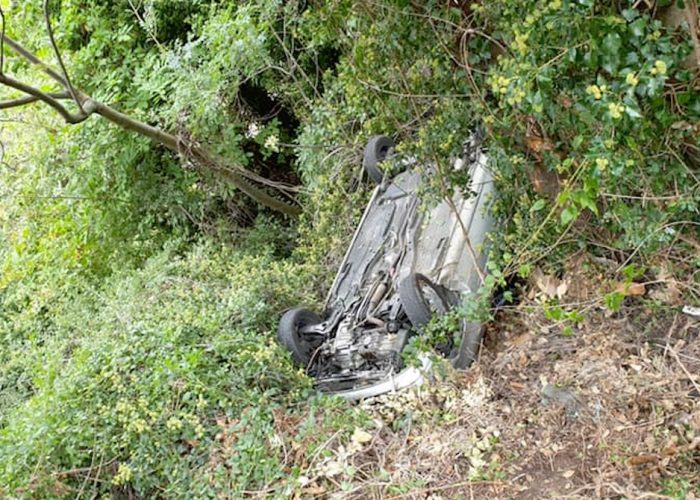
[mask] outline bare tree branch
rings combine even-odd
[[[44,0],[43,7],[47,33],[55,55],[60,67],[67,86],[67,89],[83,115],[85,113],[82,104],[76,93],[62,59],[60,52],[56,43],[51,24],[49,9],[49,0]]]
[[[54,109],[64,118],[66,122],[73,124],[79,123],[85,120],[89,115],[85,113],[78,115],[71,114],[64,106],[60,104],[58,100],[50,95],[14,79],[4,74],[0,74],[0,83],[1,83],[36,98],[38,100],[42,101]]]
[[[1,5],[0,6],[0,17],[2,21],[2,31],[0,37],[0,74],[4,74],[4,43],[6,30],[6,26],[5,15]]]
[[[47,75],[61,85],[80,108],[80,113],[74,115],[58,101],[69,97],[66,93],[58,94],[46,93],[0,73],[0,83],[24,93],[27,97],[0,103],[0,109],[6,109],[40,101],[44,102],[58,112],[67,123],[74,124],[82,122],[95,113],[122,128],[144,136],[178,154],[198,165],[218,173],[241,191],[259,203],[280,212],[290,215],[298,215],[301,211],[300,207],[294,202],[280,200],[254,184],[254,182],[271,185],[269,182],[263,182],[252,173],[237,165],[229,166],[225,160],[216,157],[207,150],[196,144],[129,116],[104,103],[95,100],[71,84],[51,32],[49,33],[54,51],[60,63],[63,76],[20,44],[7,36],[3,31],[0,40],[25,60],[38,67]],[[44,4],[47,21],[47,30],[51,31],[47,6],[48,0]],[[272,186],[284,195],[289,196],[288,192],[278,186]]]
[[[4,42],[14,50],[19,55],[29,62],[40,67],[45,73],[67,90],[67,84],[63,77],[45,63],[37,58],[37,57],[18,43],[6,35],[4,35],[3,38]]]
[[[24,97],[6,101],[0,101],[0,110],[9,109],[33,103],[41,100],[40,98],[32,95]],[[64,93],[48,93],[47,95],[57,100],[60,99],[68,99],[72,97],[67,93],[63,92]]]

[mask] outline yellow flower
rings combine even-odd
[[[602,97],[602,89],[596,85],[591,85],[586,88],[586,93],[587,93],[593,96],[596,100],[600,100]]]
[[[131,468],[126,464],[120,463],[118,469],[117,474],[112,478],[112,483],[116,485],[120,485],[124,484],[130,480],[133,476],[133,472]]]
[[[513,93],[511,98],[508,99],[508,103],[512,105],[521,103],[525,96],[526,96],[526,92],[521,89],[515,89]]]
[[[128,427],[131,429],[136,431],[136,433],[140,434],[144,432],[146,430],[147,426],[146,422],[142,419],[141,418],[137,418],[130,423]]]
[[[615,143],[614,142],[612,139],[608,139],[604,141],[604,143],[605,147],[609,149],[613,147]]]
[[[561,8],[562,4],[562,1],[560,0],[552,0],[549,5],[549,9],[553,10],[557,10]]]
[[[527,44],[529,37],[529,33],[516,33],[514,45],[515,50],[519,52],[521,55],[525,55],[528,49]]]
[[[665,62],[662,60],[657,60],[655,63],[653,70],[652,68],[652,73],[654,74],[658,73],[658,74],[662,75],[666,74],[667,70],[667,66]],[[656,73],[653,71],[656,70]]]
[[[494,93],[499,93],[503,94],[507,93],[509,84],[510,84],[510,79],[506,77],[502,76],[498,76],[492,80],[492,89]]]
[[[626,77],[626,83],[633,87],[637,86],[639,82],[638,78],[636,77],[634,73],[628,73]]]
[[[610,103],[608,107],[610,114],[613,119],[618,119],[622,117],[622,112],[624,112],[625,108],[623,105],[615,103]]]
[[[595,161],[595,162],[599,169],[604,170],[609,164],[609,163],[608,159],[604,158],[597,158]]]
[[[176,417],[172,417],[166,422],[166,426],[169,430],[174,431],[178,430],[182,428],[182,421]]]
[[[204,426],[200,423],[198,423],[195,427],[195,433],[198,439],[200,439],[204,436],[205,432]]]

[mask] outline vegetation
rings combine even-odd
[[[330,439],[356,447],[371,426],[367,410],[314,394],[309,380],[273,340],[276,321],[285,308],[300,304],[319,307],[369,194],[360,166],[361,146],[371,134],[387,133],[397,138],[399,153],[439,167],[425,192],[433,202],[467,181],[448,168],[469,130],[482,129],[500,194],[494,205],[499,220],[486,295],[509,282],[533,277],[538,268],[561,277],[573,255],[584,253],[608,264],[606,280],[627,286],[597,290],[594,304],[619,311],[635,282],[674,282],[687,305],[700,303],[700,125],[697,67],[687,62],[694,49],[691,26],[667,27],[659,19],[668,2],[568,0],[509,0],[446,2],[373,1],[61,0],[1,0],[4,36],[0,69],[3,156],[0,177],[0,497],[35,498],[110,495],[194,497],[289,494],[307,485],[312,468],[325,463]],[[553,293],[546,299],[547,318],[571,334],[587,313]],[[461,307],[461,316],[492,315],[485,301]],[[487,480],[503,473],[481,465],[469,479]],[[447,409],[437,409],[424,422],[454,422]],[[451,316],[432,329],[439,340],[456,323]],[[396,495],[424,486],[408,481],[390,486]],[[679,305],[674,299],[647,299],[661,310]],[[328,479],[335,490],[348,485]]]

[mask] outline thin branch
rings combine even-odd
[[[140,24],[146,33],[154,42],[159,49],[164,52],[165,49],[158,40],[155,33],[150,29],[149,29],[147,21],[142,17],[138,11],[138,7],[133,4],[132,0],[128,0],[132,11]],[[140,8],[141,3],[139,3]]]
[[[67,122],[72,124],[79,123],[85,120],[89,115],[85,113],[78,115],[73,115],[54,97],[35,88],[18,81],[8,76],[0,74],[0,83],[1,83],[34,97],[38,100],[40,100],[47,104],[56,110]]]
[[[0,17],[2,21],[2,30],[0,36],[0,74],[4,74],[4,44],[6,29],[6,24],[5,15],[1,5],[0,6]]]
[[[33,95],[6,101],[0,101],[0,110],[9,109],[33,103],[41,100],[39,97]],[[64,93],[51,93],[45,94],[57,100],[62,99],[68,99],[72,97],[67,93],[63,92]]]
[[[69,76],[56,43],[51,24],[49,9],[49,0],[44,0],[43,7],[47,33],[55,55],[63,74],[63,76],[67,85],[67,89],[70,93],[72,97],[82,114],[85,115],[85,111],[80,100],[77,95]]]
[[[83,92],[75,88],[60,74],[21,45],[5,35],[3,39],[17,54],[29,62],[41,68],[43,72],[60,84],[63,88],[75,95],[83,106],[80,114],[72,114],[54,97],[37,89],[6,76],[0,74],[0,83],[32,96],[54,108],[69,124],[81,123],[92,114],[96,113],[122,128],[144,136],[176,153],[181,154],[181,144],[177,137],[163,130],[132,118],[103,103],[92,99]],[[222,168],[225,164],[218,161],[206,150],[198,146],[189,148],[186,155],[187,159],[194,161],[220,174],[245,194],[265,206],[289,215],[298,215],[301,211],[299,206],[275,198],[245,177],[252,175],[240,166],[234,169]]]
[[[46,74],[59,83],[62,87],[67,88],[67,84],[64,78],[49,66],[36,57],[36,56],[26,49],[23,46],[6,35],[3,35],[3,41],[22,57],[29,62],[40,67]]]

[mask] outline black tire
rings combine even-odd
[[[465,369],[469,368],[476,358],[480,346],[484,331],[484,326],[478,322],[464,322],[462,329],[462,341],[459,349],[451,360],[454,367],[458,369]]]
[[[430,320],[434,313],[443,314],[447,312],[451,305],[451,301],[445,288],[435,284],[422,274],[415,273],[408,276],[399,283],[398,290],[399,297],[402,303],[405,313],[415,328],[420,328],[426,325]],[[430,292],[435,303],[431,304],[425,293],[425,289]]]
[[[309,363],[312,354],[318,343],[306,338],[300,333],[300,329],[304,327],[321,323],[322,319],[314,313],[304,308],[294,308],[283,314],[278,326],[278,340],[283,347],[290,351],[294,360],[298,363],[305,366]]]
[[[383,180],[384,174],[378,165],[381,161],[385,160],[390,151],[395,145],[393,140],[386,136],[381,135],[371,136],[365,147],[363,159],[363,166],[368,175],[376,184],[380,184]]]

